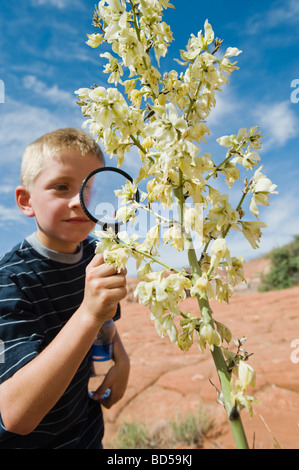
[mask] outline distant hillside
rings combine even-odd
[[[239,293],[243,291],[246,292],[257,292],[261,281],[262,277],[268,274],[271,268],[271,262],[267,255],[259,258],[252,259],[246,262],[244,266],[244,273],[247,283],[243,282],[239,282],[234,291]]]
[[[262,291],[276,290],[289,288],[299,284],[299,235],[296,235],[293,241],[281,247],[272,250],[267,256],[270,262],[270,269],[268,273],[262,275],[259,290]]]

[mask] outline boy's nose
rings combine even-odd
[[[79,193],[76,194],[76,195],[69,200],[69,207],[81,207]]]

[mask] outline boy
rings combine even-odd
[[[25,216],[36,218],[37,231],[0,259],[0,337],[4,346],[4,357],[0,364],[0,448],[100,448],[103,435],[103,420],[99,398],[109,386],[112,394],[101,402],[109,408],[122,397],[127,384],[129,371],[129,360],[117,331],[114,340],[114,364],[96,393],[97,400],[92,400],[88,394],[88,382],[91,371],[91,360],[90,349],[99,329],[106,320],[114,317],[118,304],[126,295],[126,272],[116,273],[114,269],[103,262],[102,255],[94,255],[94,240],[88,236],[94,225],[85,215],[80,205],[79,192],[82,180],[93,170],[104,165],[103,155],[92,137],[79,129],[61,129],[45,135],[28,146],[23,156],[21,172],[21,185],[16,188],[16,203]]]

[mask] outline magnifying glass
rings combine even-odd
[[[116,190],[120,190],[128,181],[133,183],[132,177],[122,169],[111,167],[103,167],[92,171],[83,181],[80,190],[80,203],[86,215],[94,222],[102,226],[103,230],[107,230],[110,226],[117,234],[119,226],[125,222],[116,219],[116,214],[121,205],[121,200],[115,193]],[[135,201],[139,203],[139,192],[137,188],[135,195]]]

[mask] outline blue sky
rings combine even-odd
[[[177,67],[174,57],[179,58],[179,50],[185,47],[191,33],[197,34],[207,17],[213,28],[216,36],[224,40],[223,47],[236,46],[244,52],[237,58],[240,70],[233,73],[229,86],[225,87],[209,120],[211,134],[208,145],[216,161],[221,161],[224,155],[223,150],[214,142],[219,136],[236,132],[239,128],[259,125],[264,136],[261,155],[265,173],[278,185],[279,195],[271,197],[271,206],[260,211],[260,219],[270,226],[265,230],[259,249],[254,251],[246,240],[239,235],[233,237],[231,244],[234,255],[242,255],[247,259],[258,256],[293,239],[294,234],[299,234],[298,200],[299,96],[299,6],[298,0],[259,1],[242,2],[234,0],[215,0],[211,2],[172,0],[176,10],[167,9],[164,20],[171,26],[175,39],[166,58],[161,60],[161,69],[166,71]],[[94,84],[107,85],[107,76],[101,72],[106,59],[99,58],[100,49],[93,49],[86,45],[86,34],[94,32],[92,21],[95,0],[1,0],[0,20],[0,180],[0,224],[1,236],[0,255],[35,230],[34,221],[23,216],[16,207],[14,199],[14,188],[19,182],[19,171],[22,153],[27,145],[42,134],[60,127],[81,127],[84,120],[73,92],[80,87],[88,87]],[[134,174],[134,160],[137,156],[132,153],[125,168]]]

